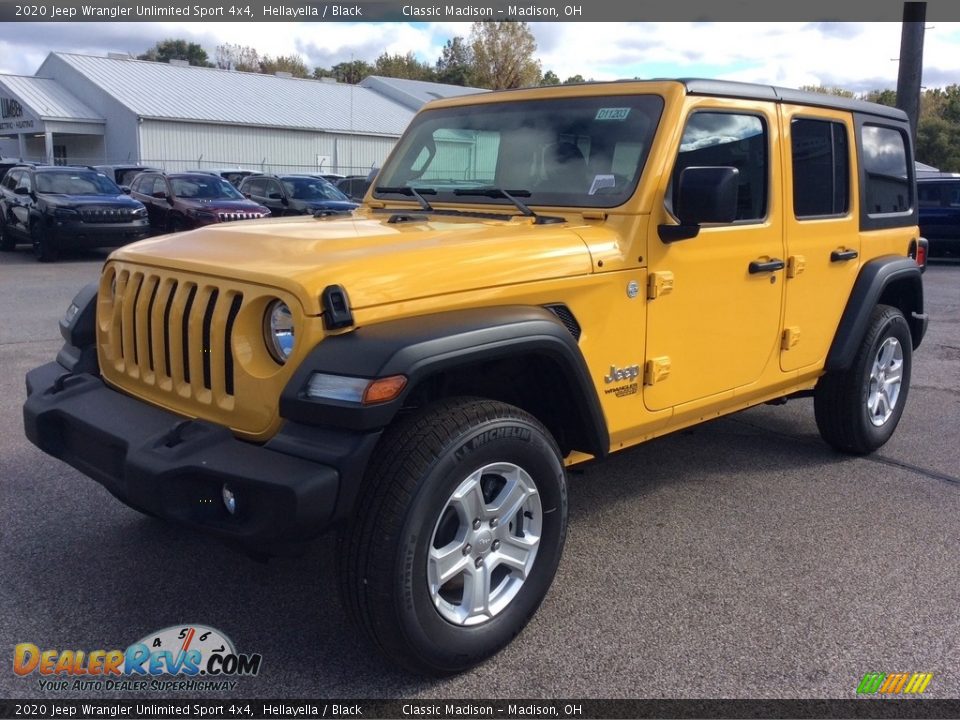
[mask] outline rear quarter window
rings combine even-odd
[[[917,220],[916,186],[912,150],[906,124],[888,124],[871,116],[857,115],[857,138],[861,186],[861,210],[860,227],[865,230],[916,225]]]

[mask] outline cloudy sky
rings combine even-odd
[[[859,91],[896,87],[900,23],[532,23],[543,71],[552,70],[563,79],[578,73],[589,79],[606,80],[628,77],[698,76],[777,84],[790,87],[821,84]],[[32,75],[50,50],[101,55],[113,50],[137,54],[166,37],[186,37],[203,45],[211,55],[217,45],[227,42],[256,47],[264,55],[299,54],[310,67],[331,65],[354,58],[372,61],[383,52],[413,53],[422,60],[434,62],[447,38],[469,34],[470,24],[444,23],[206,23],[5,23],[0,26],[0,72]],[[936,23],[926,32],[924,86],[937,87],[960,82],[960,23]]]

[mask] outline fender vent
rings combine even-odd
[[[566,305],[560,304],[551,304],[543,306],[548,310],[555,314],[572,336],[578,341],[581,334],[581,328],[575,317],[571,311]]]

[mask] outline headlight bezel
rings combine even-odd
[[[292,310],[286,302],[278,298],[269,302],[265,308],[263,320],[263,335],[267,351],[273,360],[281,366],[285,364],[294,353],[296,346],[296,325]],[[284,339],[289,339],[289,344],[284,343]]]

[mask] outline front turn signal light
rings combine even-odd
[[[397,398],[401,394],[407,383],[407,378],[402,375],[396,375],[374,380],[367,387],[363,395],[362,404],[367,405],[377,404],[391,401]]]

